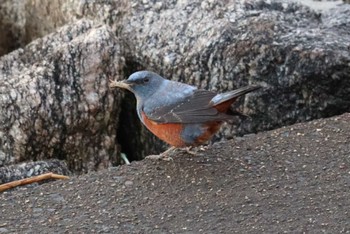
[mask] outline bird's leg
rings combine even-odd
[[[160,160],[168,161],[172,161],[173,160],[169,155],[170,152],[176,149],[177,148],[173,146],[171,147],[165,151],[161,153],[158,155],[150,155],[145,157],[145,159]]]
[[[194,150],[193,151],[194,147],[190,146],[188,147],[187,147],[184,149],[186,152],[187,153],[194,156],[197,156],[198,150]]]
[[[145,159],[157,160],[172,161],[173,159],[169,154],[173,151],[177,150],[175,146],[170,147],[170,148],[163,152],[158,155],[150,155],[145,157]],[[205,151],[207,150],[209,146],[202,146],[196,147],[196,148],[192,146],[190,146],[180,149],[182,150],[189,154],[194,156],[198,156],[198,152],[201,151]]]
[[[117,86],[114,85],[118,82],[117,81],[111,78],[109,78],[109,87],[113,88]]]
[[[195,148],[196,147],[191,146],[187,147],[184,149],[186,152],[187,153],[194,156],[198,156],[198,152],[201,151],[206,151],[209,147],[208,145],[202,146],[204,145],[200,146],[199,146]]]

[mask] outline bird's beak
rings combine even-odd
[[[110,80],[109,87],[112,88],[116,88],[116,87],[125,89],[130,90],[131,90],[130,84],[126,81],[128,80],[118,81],[114,80]]]

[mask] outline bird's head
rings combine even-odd
[[[117,87],[126,89],[130,91],[135,94],[136,98],[140,98],[144,100],[153,95],[159,88],[163,83],[168,81],[157,74],[149,71],[138,71],[129,76],[130,77],[126,80],[120,81],[119,82],[115,81],[111,81],[110,86],[112,88]]]

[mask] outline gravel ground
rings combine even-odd
[[[350,233],[350,132],[350,114],[309,122],[235,139],[227,142],[214,144],[205,151],[200,151],[197,157],[179,151],[175,153],[173,162],[145,160],[99,172],[71,178],[67,181],[55,181],[38,186],[20,187],[0,194],[0,233],[233,233]]]

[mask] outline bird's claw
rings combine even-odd
[[[161,153],[158,155],[151,155],[144,157],[147,159],[156,160],[173,161],[173,158],[169,156],[169,153],[175,150],[176,148],[173,146],[171,147],[165,151]]]
[[[172,161],[173,161],[173,158],[168,156],[169,155],[158,154],[160,155],[150,155],[145,157],[145,159],[156,160]]]
[[[112,88],[117,87],[115,85],[117,82],[115,79],[109,78],[109,87]]]

